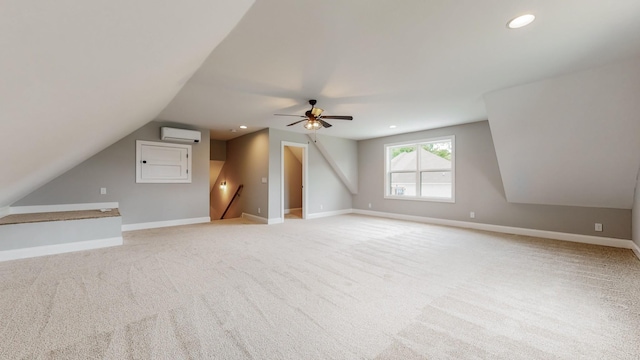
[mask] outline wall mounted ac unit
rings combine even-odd
[[[200,142],[201,138],[201,134],[199,131],[183,129],[174,128],[166,127],[161,127],[161,140],[166,141],[185,142],[196,143]]]

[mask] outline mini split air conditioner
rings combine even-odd
[[[200,142],[201,138],[201,134],[199,131],[183,129],[174,128],[166,127],[161,127],[161,140],[165,141],[184,142],[196,143]]]

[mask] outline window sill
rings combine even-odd
[[[400,200],[419,201],[432,202],[451,203],[455,203],[455,198],[437,198],[419,197],[411,196],[413,197],[405,196],[396,196],[386,195],[385,194],[384,199]]]

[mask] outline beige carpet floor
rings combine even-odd
[[[239,220],[225,220],[209,224],[126,232],[124,245],[119,247],[0,263],[0,359],[640,359],[640,262],[630,250],[618,249],[444,227],[354,215],[311,220],[288,219],[283,225],[258,225]]]

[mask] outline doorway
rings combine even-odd
[[[282,222],[286,219],[307,219],[307,180],[308,144],[297,143],[282,141],[281,146],[281,210]]]

